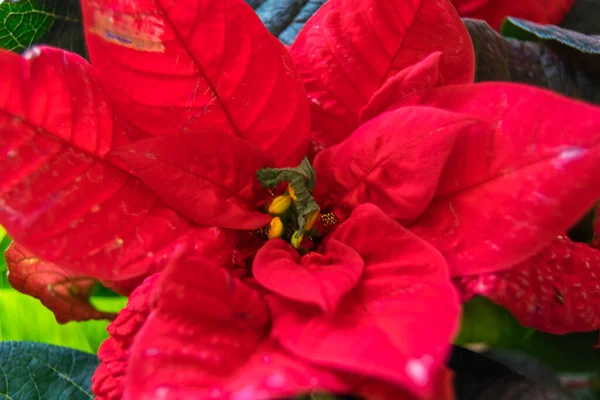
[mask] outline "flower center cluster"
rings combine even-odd
[[[272,193],[273,199],[268,206],[267,210],[273,217],[270,224],[255,232],[266,239],[280,238],[287,241],[302,254],[312,250],[315,246],[315,240],[321,238],[326,232],[330,226],[337,224],[338,220],[333,213],[322,213],[312,195],[315,183],[315,174],[309,162],[306,158],[298,167],[294,168],[272,169],[273,168],[262,169],[257,172],[257,176],[262,185]],[[280,185],[287,185],[283,194],[277,195],[273,192]]]

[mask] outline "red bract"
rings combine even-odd
[[[439,363],[446,346],[432,347],[431,343],[443,343],[454,328],[456,305],[452,300],[439,305],[438,298],[453,300],[455,294],[445,278],[445,262],[434,249],[404,229],[372,205],[359,207],[332,237],[325,247],[354,246],[366,262],[362,276],[340,306],[326,311],[271,295],[263,299],[257,291],[229,275],[218,260],[205,258],[194,253],[175,262],[162,274],[155,292],[157,303],[133,345],[124,399],[147,399],[160,394],[166,398],[238,398],[261,399],[317,390],[326,390],[338,393],[350,392],[381,399],[408,399],[414,397],[397,388],[402,386],[422,398],[447,399],[447,381]],[[295,262],[285,262],[279,258],[297,257],[294,250],[280,240],[269,242],[259,253],[253,267],[271,269],[283,261],[292,272],[300,268]],[[368,222],[378,223],[380,227],[370,245],[365,245],[363,225]],[[388,252],[377,252],[378,239],[393,235],[394,239]],[[437,317],[434,321],[420,318],[422,310],[438,306]],[[407,308],[415,305],[413,299],[428,300],[410,313]],[[304,255],[304,262],[311,269],[311,259],[320,255]],[[419,283],[406,282],[412,276],[419,276]],[[397,257],[410,252],[414,257]],[[428,340],[420,340],[423,334],[429,335]]]
[[[460,278],[457,283],[467,299],[473,295],[484,295],[496,303],[509,309],[518,320],[524,325],[555,334],[562,334],[571,332],[596,330],[600,325],[600,251],[582,243],[574,243],[564,236],[560,236],[529,259],[506,271],[471,277]]]
[[[0,183],[0,223],[31,253],[70,272],[129,285],[169,265],[143,297],[152,310],[142,328],[140,314],[121,345],[118,331],[104,347],[94,390],[105,397],[148,398],[265,398],[314,390],[360,393],[371,398],[448,398],[448,376],[443,366],[460,311],[450,277],[506,270],[535,253],[580,217],[600,195],[599,176],[600,109],[540,90],[516,85],[472,85],[474,53],[465,28],[448,1],[330,0],[307,24],[289,54],[242,1],[83,0],[85,24],[92,64],[59,50],[38,47],[23,57],[0,52],[7,78],[0,85],[0,166],[9,178]],[[294,62],[298,65],[313,107],[314,170],[306,159],[297,167],[309,144],[308,100]],[[127,325],[129,309],[112,326]],[[573,119],[551,114],[558,108]]]
[[[505,17],[515,17],[525,19],[542,24],[551,24],[558,25],[563,19],[576,0],[523,1],[519,0],[451,0],[452,4],[456,7],[457,11],[461,17],[467,17],[471,18],[482,19],[489,23],[494,29],[499,30]]]

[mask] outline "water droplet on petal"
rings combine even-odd
[[[268,377],[265,382],[267,386],[268,386],[275,389],[280,389],[284,387],[286,383],[287,379],[286,378],[283,374],[275,374]]]
[[[425,386],[429,381],[428,370],[424,363],[421,359],[411,359],[406,363],[405,367],[405,371],[409,377],[413,382],[419,386]]]

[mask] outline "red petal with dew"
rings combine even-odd
[[[363,273],[364,263],[360,255],[352,248],[332,238],[318,252],[311,252],[301,257],[296,250],[282,240],[269,240],[258,253],[255,258],[252,270],[255,278],[261,285],[285,298],[318,306],[325,312],[329,314],[335,313],[343,297],[357,285]]]
[[[126,172],[121,164],[114,165],[106,160],[112,142],[119,131],[89,64],[80,57],[58,49],[34,48],[24,57],[5,51],[0,51],[0,61],[5,79],[0,80],[0,165],[4,178],[0,183],[0,223],[14,239],[44,261],[55,263],[77,275],[120,281],[141,277],[161,269],[179,242],[191,240],[202,241],[207,231],[197,227],[168,206],[143,183]]]
[[[309,116],[305,90],[286,49],[264,26],[252,9],[241,0],[212,1],[208,0],[138,0],[131,2],[116,0],[95,0],[82,3],[87,42],[91,60],[116,111],[127,123],[136,139],[145,137],[183,132],[194,133],[211,129],[251,140],[275,157],[279,165],[295,166],[300,162],[307,149],[309,137]]]
[[[467,298],[476,295],[481,295],[506,308],[525,326],[555,334],[563,334],[573,332],[586,332],[600,329],[600,250],[592,248],[586,244],[573,242],[566,237],[560,236],[533,256],[505,271],[460,278],[456,279],[457,286]]]
[[[365,261],[365,271],[361,281],[354,290],[347,295],[332,316],[296,303],[272,297],[268,299],[274,310],[273,334],[286,350],[313,363],[376,379],[382,379],[421,397],[432,396],[435,390],[435,375],[443,368],[449,349],[449,343],[457,327],[459,308],[457,296],[451,284],[444,259],[433,247],[412,234],[373,205],[364,205],[357,208],[349,219],[336,230],[332,238],[355,249]]]
[[[411,227],[414,232],[436,246],[445,256],[454,276],[477,274],[505,269],[526,259],[579,220],[600,197],[600,168],[600,108],[533,87],[506,83],[486,83],[480,84],[446,87],[418,93],[399,100],[395,106],[402,107],[424,105],[472,115],[487,123],[462,132],[457,139],[440,179],[437,191],[430,206]]]
[[[266,303],[259,294],[229,274],[222,266],[222,262],[214,258],[206,258],[196,252],[184,256],[170,266],[161,276],[156,294],[156,306],[134,342],[128,374],[124,399],[151,399],[158,395],[168,399],[190,398],[235,398],[262,399],[292,395],[320,388],[337,392],[343,391],[345,387],[335,375],[290,357],[268,338],[269,326],[269,313]]]
[[[318,183],[315,188],[314,195],[323,210],[335,212],[338,218],[344,219],[360,204],[373,203],[392,218],[406,224],[415,220],[426,208],[435,194],[441,174],[453,149],[456,137],[472,125],[479,123],[475,117],[424,107],[411,107],[398,109],[381,115],[365,123],[346,140],[319,153],[314,163]]]
[[[311,111],[315,141],[326,147],[340,142],[357,128],[361,110],[387,82],[404,69],[420,62],[435,52],[441,52],[443,56],[439,69],[439,78],[442,85],[473,82],[474,72],[474,53],[469,34],[451,4],[447,1],[427,0],[330,0],[321,7],[302,29],[290,50],[298,69],[304,80],[311,104]]]
[[[207,226],[217,226],[225,228],[250,229],[257,229],[267,224],[272,217],[256,211],[258,204],[265,201],[269,194],[260,184],[255,174],[258,170],[272,165],[271,159],[257,146],[248,141],[211,132],[196,133],[175,134],[142,140],[120,148],[109,154],[122,161],[129,169],[170,206],[195,222]]]

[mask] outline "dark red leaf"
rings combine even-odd
[[[482,84],[446,87],[418,93],[398,101],[399,106],[425,105],[468,114],[487,122],[486,130],[479,125],[459,136],[440,179],[438,189],[432,203],[411,229],[438,248],[445,256],[454,275],[466,275],[501,270],[524,260],[580,219],[600,196],[600,185],[593,184],[600,180],[600,108],[565,98],[550,92],[527,86],[503,83]]]
[[[89,303],[89,298],[97,282],[94,278],[77,275],[62,267],[39,259],[14,241],[5,253],[8,270],[8,280],[12,287],[20,292],[37,298],[55,314],[56,320],[60,323],[65,323],[71,321],[83,321],[97,319],[113,319],[115,314],[98,311]]]
[[[197,132],[212,129],[252,140],[276,158],[278,165],[295,166],[300,162],[307,149],[309,136],[309,119],[305,91],[287,51],[281,43],[268,32],[251,8],[241,0],[212,1],[206,0],[140,0],[133,3],[116,0],[82,1],[87,41],[90,57],[108,95],[115,104],[118,114],[126,120],[130,128],[138,130],[136,138],[184,132]]]
[[[364,262],[358,253],[351,248],[332,238],[318,253],[311,252],[302,257],[288,244],[281,240],[271,240],[265,244],[256,256],[252,269],[253,275],[261,285],[282,297],[318,306],[326,313],[334,313],[343,297],[357,285],[363,273]]]
[[[564,236],[560,236],[533,256],[505,271],[470,277],[457,278],[456,282],[463,295],[467,298],[473,295],[483,295],[500,305],[507,308],[525,326],[555,334],[563,334],[573,332],[586,332],[600,329],[600,251],[590,247],[586,244],[573,242]]]
[[[329,315],[302,308],[296,303],[273,297],[269,298],[274,320],[272,333],[284,348],[297,356],[315,363],[375,379],[382,379],[423,398],[434,393],[434,377],[443,367],[449,348],[448,343],[456,329],[459,309],[457,296],[451,284],[445,260],[433,247],[416,237],[373,205],[364,205],[357,208],[349,219],[331,237],[355,249],[365,261],[365,271],[358,286],[344,298],[334,315]]]
[[[453,7],[448,1],[428,0],[330,0],[322,6],[301,31],[291,49],[292,55],[305,82],[311,104],[314,140],[326,147],[338,143],[350,134],[358,125],[360,112],[378,90],[390,79],[405,68],[420,62],[433,53],[440,51],[443,55],[439,70],[439,80],[442,85],[473,82],[474,72],[474,54],[469,35]]]
[[[495,29],[499,30],[502,22],[504,18],[510,16],[524,19],[543,24],[551,24],[558,25],[563,19],[576,0],[558,0],[536,1],[506,0],[451,0],[461,17],[483,19]]]
[[[389,216],[403,223],[412,222],[422,213],[430,202],[436,190],[441,173],[453,148],[455,139],[459,133],[479,121],[471,116],[452,113],[425,107],[399,109],[382,115],[364,124],[346,140],[319,153],[315,160],[314,167],[317,173],[317,184],[313,194],[323,210],[332,211],[343,220],[360,204],[369,203],[375,204]]]

